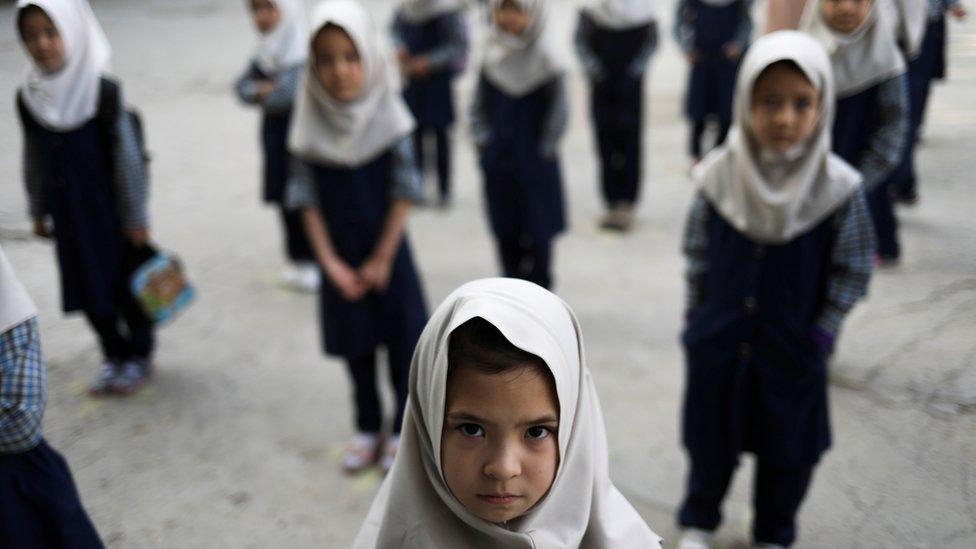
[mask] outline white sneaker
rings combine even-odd
[[[373,465],[376,461],[379,439],[379,435],[374,433],[364,433],[360,432],[353,436],[347,443],[343,451],[342,460],[342,466],[345,471],[352,473],[361,471]]]
[[[289,264],[282,269],[280,281],[281,285],[286,288],[293,288],[297,287],[299,274],[298,267],[294,265]]]
[[[294,287],[303,292],[310,293],[314,293],[318,291],[321,283],[321,274],[318,265],[314,263],[309,262],[298,264],[295,269],[296,275]]]
[[[709,549],[713,534],[708,531],[692,528],[687,528],[684,532],[677,546],[677,549]]]

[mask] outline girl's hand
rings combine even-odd
[[[375,290],[379,293],[383,293],[387,290],[391,276],[392,266],[392,260],[382,256],[373,254],[359,269],[359,276],[368,288]]]
[[[696,49],[686,53],[686,58],[690,64],[697,64],[700,58],[699,54]]]
[[[396,51],[396,56],[397,60],[401,67],[405,68],[408,64],[410,60],[410,54],[405,48],[401,48]]]
[[[336,287],[343,298],[348,301],[357,301],[363,297],[369,289],[362,279],[360,275],[346,263],[340,259],[336,258],[323,264],[323,269],[331,282]]]
[[[43,218],[35,218],[34,221],[33,230],[33,234],[39,237],[44,238],[51,238],[52,234]]]
[[[723,52],[727,59],[731,60],[735,60],[739,58],[742,54],[742,49],[741,45],[736,42],[728,42],[723,47]]]
[[[265,80],[257,82],[257,91],[256,91],[258,100],[263,103],[267,97],[269,95],[275,90],[276,86],[272,81]]]
[[[965,19],[967,15],[967,10],[960,2],[950,8],[949,10],[952,16],[960,21]]]
[[[136,248],[140,248],[146,245],[149,240],[149,232],[148,228],[142,227],[144,228],[128,229],[125,231],[125,235]]]

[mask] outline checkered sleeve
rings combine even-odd
[[[120,211],[125,229],[139,229],[149,227],[148,212],[149,184],[144,158],[133,121],[126,109],[126,103],[120,89],[118,111],[115,130],[117,140],[114,147],[114,179]]]
[[[687,311],[695,310],[704,300],[704,283],[708,268],[707,257],[708,240],[707,227],[707,203],[702,193],[697,193],[689,211],[685,228],[682,250],[687,260],[686,274],[687,286]]]
[[[36,318],[31,318],[0,334],[0,453],[17,453],[31,450],[42,438],[42,419],[44,411],[46,375],[40,347],[38,326]]]
[[[275,86],[274,90],[265,97],[263,107],[265,112],[274,114],[287,112],[292,107],[297,90],[303,74],[304,64],[298,64],[287,68],[283,69],[274,76],[273,81]]]
[[[23,162],[23,174],[26,192],[28,199],[30,216],[34,219],[43,218],[47,213],[43,193],[43,173],[42,161],[35,138],[30,132],[25,132]]]
[[[869,191],[873,189],[887,177],[900,161],[904,141],[908,126],[908,81],[905,73],[879,84],[878,93],[878,126],[871,138],[868,148],[857,167],[862,174],[865,186]]]
[[[413,139],[409,136],[404,138],[393,147],[393,186],[392,195],[394,199],[404,199],[416,202],[422,202],[424,198],[423,184],[416,160]]]
[[[836,231],[833,247],[831,251],[831,264],[827,283],[825,304],[815,322],[818,327],[831,334],[837,334],[845,316],[857,301],[866,295],[873,268],[873,260],[876,246],[874,232],[867,206],[865,195],[859,190],[835,215]]]
[[[286,187],[285,200],[286,207],[291,210],[297,210],[309,207],[313,208],[319,206],[319,197],[314,185],[312,167],[304,161],[296,157],[292,156],[290,160],[289,171],[289,176]]]
[[[425,54],[431,70],[438,70],[462,66],[468,50],[467,37],[462,12],[458,11],[452,14],[443,21],[448,39],[445,44]]]
[[[598,79],[602,77],[603,69],[602,64],[590,46],[590,42],[593,30],[593,24],[588,16],[582,11],[579,16],[578,23],[574,35],[574,49],[587,76],[592,79]]]

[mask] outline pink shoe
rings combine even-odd
[[[357,473],[373,465],[376,461],[379,442],[379,435],[374,433],[366,433],[360,432],[355,435],[347,442],[342,454],[342,467],[348,473]]]

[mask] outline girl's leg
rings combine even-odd
[[[688,481],[687,495],[679,511],[679,523],[682,528],[694,528],[707,531],[714,531],[722,521],[721,504],[725,496],[737,463],[734,461],[722,464],[716,462],[704,463],[697,463],[691,459]]]
[[[426,168],[425,167],[425,150],[424,128],[418,126],[413,134],[414,150],[417,166],[420,173],[422,181],[425,179]]]
[[[503,276],[518,278],[521,276],[521,267],[523,255],[522,246],[518,237],[501,239],[496,238],[496,244],[502,267]]]
[[[897,223],[889,191],[889,181],[884,181],[876,186],[873,190],[868,193],[868,205],[878,242],[878,254],[882,259],[893,260],[900,256],[900,248],[897,237]]]
[[[440,198],[443,201],[447,201],[451,195],[450,166],[451,168],[451,152],[447,126],[435,129],[438,179]]]
[[[693,158],[697,160],[702,157],[702,148],[701,141],[706,128],[706,123],[705,119],[699,119],[697,120],[693,120],[690,141],[690,151]]]
[[[716,147],[722,145],[725,141],[731,126],[731,120],[724,120],[720,119],[718,123],[718,131],[716,136],[715,145]]]
[[[622,186],[620,200],[631,205],[635,204],[639,195],[642,169],[642,132],[639,128],[631,130],[621,130],[619,135],[620,149],[623,155],[624,163],[621,173]]]
[[[128,336],[126,358],[134,358],[148,360],[152,355],[155,345],[155,338],[153,322],[145,315],[136,299],[127,291],[123,296],[122,309],[121,314],[128,329]]]
[[[388,345],[388,350],[391,381],[396,395],[396,412],[392,429],[393,434],[399,434],[402,426],[406,403],[409,392],[409,371],[415,344],[405,344],[400,341]]]
[[[796,538],[795,516],[808,490],[813,471],[813,466],[790,469],[775,468],[760,460],[757,464],[757,468],[754,485],[754,500],[755,516],[753,528],[754,542],[759,543],[766,543],[790,546]]]
[[[379,433],[382,426],[382,409],[376,385],[376,375],[375,352],[359,358],[348,360],[348,370],[353,383],[353,390],[356,412],[356,423],[358,431],[365,433]]]
[[[305,232],[300,210],[289,210],[283,204],[280,208],[280,215],[285,235],[286,250],[288,258],[293,262],[309,262],[314,261],[314,256],[309,243]]]
[[[526,263],[529,265],[523,278],[535,283],[544,288],[550,289],[552,286],[551,263],[552,259],[552,240],[540,240],[532,239],[525,248],[527,259]]]
[[[596,132],[599,154],[600,178],[601,188],[604,200],[607,207],[612,207],[617,200],[614,173],[612,166],[612,162],[614,154],[614,146],[613,131],[608,128],[598,128]]]
[[[89,323],[96,333],[104,359],[111,361],[121,361],[128,357],[128,343],[120,331],[119,326],[119,318],[115,315],[108,315],[96,314],[90,311],[86,310],[85,315]]]

